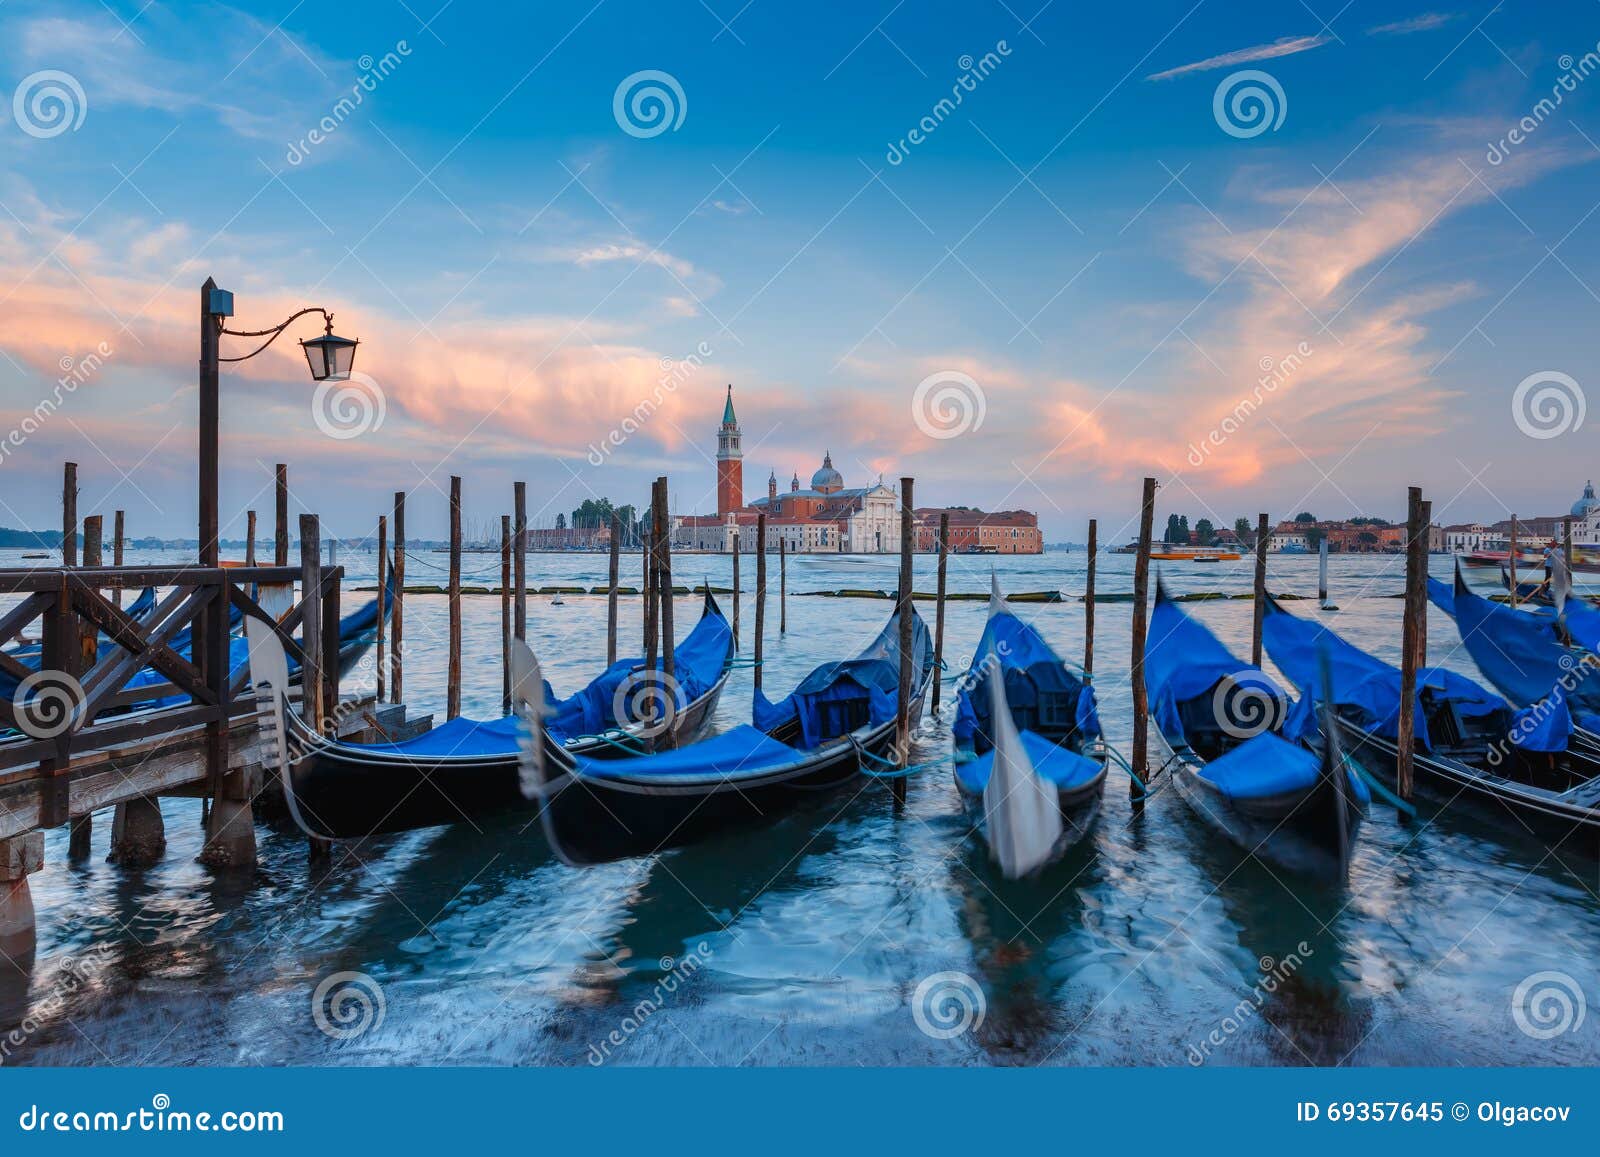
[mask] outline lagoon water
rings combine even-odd
[[[1114,773],[1093,839],[1037,881],[1007,884],[993,869],[950,780],[948,689],[942,721],[929,716],[915,756],[938,765],[910,780],[906,810],[897,817],[882,782],[829,799],[767,828],[647,860],[579,870],[558,863],[527,816],[388,837],[335,851],[331,866],[313,869],[299,835],[260,825],[260,872],[247,886],[216,880],[193,861],[202,843],[198,802],[164,800],[169,849],[164,863],[141,873],[105,863],[111,815],[97,816],[92,857],[70,865],[65,829],[47,833],[45,869],[30,880],[39,916],[39,957],[30,979],[0,975],[0,1063],[50,1065],[422,1064],[1465,1065],[1600,1064],[1600,1000],[1600,868],[1592,857],[1558,856],[1473,814],[1424,810],[1409,827],[1378,806],[1365,824],[1348,886],[1322,889],[1270,870],[1222,843],[1167,792],[1134,815],[1122,774]],[[791,558],[787,635],[778,637],[774,564],[765,685],[775,698],[817,663],[853,653],[887,618],[888,602],[805,597],[804,591],[895,587],[894,558]],[[1334,556],[1332,626],[1385,659],[1399,661],[1401,560]],[[605,599],[529,597],[530,640],[559,692],[584,683],[604,662]],[[445,600],[408,597],[405,696],[413,711],[444,713]],[[1129,605],[1104,603],[1097,611],[1096,682],[1109,740],[1126,752],[1130,740]],[[1084,589],[1082,552],[951,560],[951,590],[987,591],[991,561],[1007,591]],[[464,712],[481,717],[499,713],[499,598],[465,597]],[[1251,562],[1165,566],[1172,590],[1249,591]],[[1064,655],[1082,656],[1083,605],[1017,605]],[[530,555],[530,583],[601,584],[606,563],[600,555]],[[1239,653],[1249,651],[1250,603],[1218,600],[1188,607]],[[983,602],[949,603],[947,658],[958,671],[982,631]],[[1315,596],[1316,558],[1274,557],[1273,591]],[[1429,659],[1474,674],[1449,619],[1432,614]],[[729,584],[727,556],[678,556],[677,581]],[[721,729],[749,720],[750,672],[733,676],[714,722]],[[373,580],[374,555],[345,552],[347,610]],[[1100,559],[1101,592],[1131,591],[1131,556]],[[443,581],[445,556],[419,552],[408,566],[409,582]],[[466,582],[497,583],[497,557],[467,556]],[[623,599],[624,648],[639,639],[639,599]],[[917,559],[917,589],[932,590],[932,558]],[[692,623],[699,599],[683,597],[676,621]],[[748,653],[755,609],[746,598],[742,624]],[[128,562],[178,562],[177,554],[148,553]]]

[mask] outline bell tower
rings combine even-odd
[[[729,384],[721,423],[718,431],[717,472],[717,512],[720,517],[743,507],[741,431],[736,418]]]

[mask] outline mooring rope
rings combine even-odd
[[[910,765],[904,768],[898,767],[892,760],[876,755],[865,748],[852,736],[851,741],[862,759],[881,765],[881,769],[874,769],[867,767],[860,767],[861,774],[874,778],[886,780],[905,778],[937,766],[943,761],[933,761]]]
[[[1391,792],[1362,766],[1341,753],[1341,760],[1345,768],[1352,771],[1376,794],[1387,803],[1409,817],[1415,817],[1417,813],[1415,806]]]

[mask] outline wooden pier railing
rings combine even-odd
[[[0,930],[0,941],[25,911],[31,935],[31,904],[26,904],[26,875],[42,864],[42,830],[77,821],[85,827],[93,811],[116,806],[112,856],[127,863],[159,856],[165,842],[157,795],[200,795],[212,800],[203,860],[219,868],[249,867],[255,861],[252,766],[256,711],[247,668],[231,670],[229,608],[270,624],[323,702],[338,703],[338,662],[321,637],[304,646],[304,626],[331,623],[337,632],[341,568],[327,568],[312,580],[312,595],[294,602],[294,585],[304,577],[301,567],[112,567],[0,569],[0,596],[21,599],[0,617],[0,670],[14,689],[0,698]],[[148,587],[164,591],[150,610],[134,619],[121,596]],[[12,649],[20,641],[36,651]]]

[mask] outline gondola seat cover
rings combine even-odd
[[[637,721],[614,717],[617,691],[632,674],[643,669],[643,657],[618,660],[582,689],[565,699],[557,699],[547,680],[544,684],[547,729],[558,742],[602,733]],[[708,610],[684,639],[674,649],[677,705],[681,708],[708,692],[721,676],[730,650],[731,628],[722,613]],[[661,658],[657,658],[658,671],[663,668]]]
[[[1288,709],[1287,696],[1264,671],[1235,657],[1204,625],[1191,618],[1167,596],[1160,582],[1147,636],[1145,670],[1151,712],[1168,743],[1177,748],[1187,742],[1181,720],[1180,704],[1213,693],[1221,681],[1228,680],[1238,689],[1224,703],[1237,705],[1239,693],[1259,699],[1264,711],[1267,700],[1276,703],[1271,720],[1281,720]],[[1255,720],[1238,720],[1243,725]]]
[[[1264,644],[1274,660],[1300,691],[1302,697],[1282,731],[1290,739],[1313,733],[1317,725],[1313,704],[1329,699],[1341,712],[1353,716],[1361,728],[1387,740],[1397,741],[1401,678],[1400,670],[1369,655],[1326,628],[1291,614],[1269,601],[1263,631]],[[1415,714],[1415,742],[1424,750],[1433,750],[1425,711],[1420,709],[1423,691],[1435,703],[1447,703],[1463,718],[1480,718],[1510,711],[1505,701],[1466,677],[1443,668],[1427,667],[1417,671],[1419,707]],[[1507,732],[1519,745],[1530,751],[1562,751],[1567,747],[1563,731],[1570,732],[1570,716],[1563,701],[1550,706],[1537,705],[1515,715]],[[1326,656],[1332,694],[1321,691],[1321,656]]]
[[[1197,773],[1217,788],[1222,795],[1231,800],[1263,799],[1303,792],[1314,786],[1320,773],[1321,761],[1317,754],[1266,731],[1238,745],[1217,759],[1208,762]],[[1370,799],[1370,792],[1360,777],[1347,773],[1352,794],[1364,804]]]
[[[1007,698],[1014,711],[1033,705],[1035,695],[1051,694],[1071,698],[1074,704],[1074,723],[1081,735],[1088,739],[1099,738],[1101,729],[1093,687],[1074,676],[1036,630],[1011,612],[1002,608],[990,614],[974,653],[974,664],[957,697],[957,711],[951,730],[958,746],[970,746],[980,732],[986,734],[990,699],[987,689],[988,671],[971,678],[971,673],[992,655],[1005,673]]]
[[[819,666],[807,675],[791,694],[774,704],[757,687],[753,697],[753,724],[759,730],[770,733],[792,720],[798,721],[803,749],[813,749],[837,737],[837,729],[826,726],[830,706],[853,700],[865,700],[867,725],[877,727],[894,719],[897,708],[899,669],[899,615],[895,613],[872,643],[857,657]],[[931,642],[925,621],[913,611],[913,688],[920,686],[932,662]]]
[[[1104,771],[1103,764],[1085,757],[1030,730],[1022,730],[1019,734],[1026,754],[1036,773],[1060,790],[1068,790],[1091,782]],[[956,773],[963,790],[974,795],[982,795],[992,773],[995,753],[992,749],[976,760],[957,766]]]
[[[732,730],[678,749],[621,760],[594,759],[580,756],[574,760],[577,776],[600,779],[682,778],[695,780],[712,779],[735,780],[743,776],[755,776],[803,758],[800,752],[748,725],[740,725]]]
[[[362,750],[401,755],[432,758],[442,757],[515,756],[519,753],[520,722],[516,716],[507,716],[496,720],[478,721],[462,716],[448,721],[420,735],[402,741],[365,744],[343,744],[347,746],[359,746]]]

